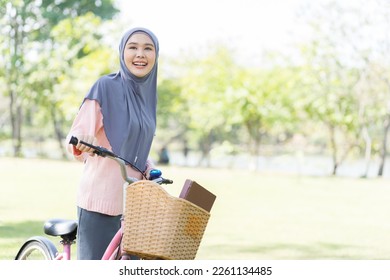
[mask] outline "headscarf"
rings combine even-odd
[[[103,117],[103,123],[105,132],[114,153],[122,157],[142,171],[146,170],[146,163],[151,147],[156,128],[157,86],[157,77],[159,46],[157,37],[149,30],[145,28],[133,28],[126,32],[122,38],[119,47],[120,69],[117,73],[110,74],[99,78],[87,94],[85,98],[95,100],[100,104]],[[149,36],[154,44],[156,55],[156,59],[155,64],[149,74],[141,78],[134,75],[127,69],[124,59],[124,49],[127,41],[133,34],[138,32],[142,32]]]

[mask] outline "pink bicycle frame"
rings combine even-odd
[[[121,246],[122,234],[122,226],[115,235],[110,243],[107,248],[102,258],[102,260],[115,260],[117,255],[118,255],[118,250],[121,250]]]
[[[67,244],[63,244],[63,252],[59,254],[55,257],[55,260],[70,260],[71,258],[71,244],[69,243],[65,243]]]

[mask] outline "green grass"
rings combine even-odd
[[[390,179],[359,179],[332,177],[308,177],[237,170],[164,167],[163,172],[166,177],[173,179],[175,183],[166,189],[173,195],[179,195],[183,182],[188,178],[195,180],[217,195],[217,199],[211,212],[210,220],[197,255],[197,259],[266,259],[270,260],[299,259],[350,259],[354,260],[381,259],[390,259]],[[35,160],[0,158],[0,260],[12,259],[25,239],[33,235],[43,235],[42,226],[45,220],[56,217],[76,218],[75,197],[78,183],[83,167],[80,163],[49,160]]]

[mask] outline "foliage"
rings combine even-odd
[[[185,133],[188,129],[189,117],[187,113],[188,111],[188,105],[186,102],[186,98],[183,94],[181,86],[177,78],[161,78],[158,87],[158,107],[157,111],[158,117],[158,123],[159,131],[163,132],[160,141],[162,142],[162,146],[166,146],[172,141],[178,139],[185,140]],[[158,138],[160,138],[160,134],[158,132]]]
[[[55,34],[55,26],[64,19],[68,19],[68,23],[73,20],[75,25],[79,26],[77,18],[90,13],[90,17],[83,23],[83,28],[77,29],[77,31],[90,31],[87,27],[96,24],[96,20],[91,20],[91,10],[98,17],[102,19],[110,19],[117,11],[109,0],[95,1],[39,1],[35,0],[23,1],[16,0],[0,5],[3,16],[0,22],[0,29],[4,35],[9,33],[9,37],[1,36],[2,46],[0,51],[4,60],[0,61],[5,70],[1,77],[0,83],[5,85],[4,95],[9,97],[10,103],[9,109],[14,151],[14,155],[20,155],[22,144],[22,127],[31,123],[30,119],[25,120],[26,116],[31,119],[34,108],[30,106],[37,101],[39,105],[44,105],[44,113],[50,115],[54,126],[54,131],[61,147],[62,130],[61,125],[64,117],[58,103],[53,100],[57,99],[54,91],[57,84],[66,76],[68,69],[62,67],[70,64],[73,59],[82,57],[92,50],[91,42],[97,43],[96,37],[90,42],[85,42],[91,38],[81,33],[76,34],[75,28],[71,34],[65,32],[63,35],[69,35],[70,42],[66,45],[61,45],[53,40],[53,36],[60,38],[61,34]],[[49,65],[48,69],[42,68]],[[61,58],[61,62],[55,60]],[[74,53],[69,50],[78,51]]]
[[[182,91],[182,95],[186,97],[185,103],[186,111],[188,118],[189,139],[193,139],[202,154],[200,161],[206,160],[206,165],[208,165],[210,152],[215,143],[228,139],[234,131],[232,129],[232,118],[236,113],[236,107],[229,107],[227,95],[236,79],[236,74],[238,70],[227,48],[219,47],[199,60],[186,61],[185,73],[180,80]]]
[[[285,151],[299,139],[303,139],[300,148],[314,147],[312,151],[324,153],[333,158],[333,174],[348,157],[364,157],[368,166],[374,157],[383,158],[382,167],[387,153],[387,137],[390,126],[389,96],[390,88],[389,76],[390,66],[388,55],[390,44],[386,33],[372,32],[377,26],[388,31],[388,9],[380,10],[383,0],[370,7],[376,11],[376,18],[362,10],[346,9],[342,3],[332,2],[325,4],[308,5],[302,12],[301,18],[312,32],[310,41],[299,46],[291,46],[287,54],[279,51],[265,53],[263,66],[251,67],[235,60],[237,54],[226,46],[214,44],[208,47],[208,52],[199,57],[192,55],[169,60],[160,56],[158,119],[158,128],[155,142],[158,147],[180,143],[200,152],[199,164],[210,165],[210,157],[217,149],[226,149],[230,153],[249,153],[255,160],[269,152],[268,147],[273,146]],[[82,99],[92,84],[99,76],[117,70],[118,59],[111,46],[107,22],[117,11],[110,1],[50,1],[46,0],[10,1],[0,0],[0,10],[4,16],[0,20],[1,33],[9,35],[0,35],[0,85],[7,100],[9,117],[1,122],[1,137],[13,139],[14,155],[21,155],[22,140],[26,138],[55,138],[61,143]],[[288,53],[294,53],[294,57],[289,57]],[[295,146],[290,151],[297,151]]]
[[[371,147],[374,137],[371,133],[378,129],[373,125],[373,119],[380,119],[383,114],[383,96],[380,91],[369,89],[372,85],[368,76],[373,69],[369,63],[371,55],[379,53],[367,43],[379,42],[360,28],[363,24],[367,29],[373,28],[367,23],[368,17],[355,10],[345,10],[340,3],[333,2],[321,9],[308,9],[310,16],[309,22],[315,34],[311,43],[302,48],[302,53],[305,63],[301,73],[307,77],[304,95],[302,97],[305,104],[305,111],[310,119],[318,124],[328,132],[327,141],[332,158],[334,167],[333,174],[336,174],[338,166],[355,150],[366,150],[366,161],[370,160]],[[368,102],[374,106],[367,106]]]
[[[246,70],[242,70],[237,82],[238,86],[231,100],[232,104],[236,104],[238,107],[236,121],[246,127],[248,134],[252,140],[252,151],[257,155],[259,154],[260,142],[267,139],[271,142],[284,140],[294,133],[297,118],[296,114],[299,110],[299,103],[294,90],[296,77],[294,70],[286,67],[275,67],[271,69],[257,70],[252,69]]]

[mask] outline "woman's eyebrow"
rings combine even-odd
[[[127,44],[128,45],[134,44],[135,45],[141,45],[139,44],[141,43],[129,41]],[[150,46],[154,47],[154,44],[150,43],[144,43],[146,44],[140,44],[145,46]]]

